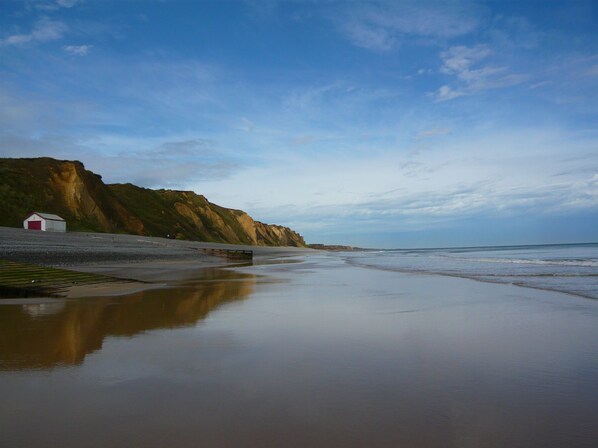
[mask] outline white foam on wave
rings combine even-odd
[[[495,263],[518,264],[548,265],[553,266],[566,266],[589,267],[598,267],[598,260],[593,259],[583,260],[574,260],[570,259],[558,260],[525,259],[493,258],[459,258],[465,261]]]

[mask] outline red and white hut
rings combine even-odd
[[[33,212],[24,220],[23,225],[25,229],[46,231],[53,232],[66,232],[66,221],[58,215],[47,213],[37,212]]]

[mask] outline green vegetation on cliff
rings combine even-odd
[[[49,158],[29,159],[0,159],[0,226],[20,227],[24,218],[32,211],[56,213],[66,219],[69,230],[125,233],[224,243],[281,246],[304,246],[305,242],[299,234],[285,227],[265,224],[255,221],[243,211],[225,208],[211,203],[203,196],[190,191],[154,190],[143,188],[130,184],[105,185],[100,176],[85,169],[82,163],[77,161],[61,161]]]

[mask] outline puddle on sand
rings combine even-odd
[[[111,336],[132,336],[149,330],[192,326],[204,318],[213,310],[226,303],[245,299],[252,293],[256,282],[256,276],[222,269],[208,269],[197,279],[178,286],[148,290],[117,297],[88,298],[71,300],[13,300],[0,308],[0,370],[48,369],[62,365],[81,364],[88,354],[101,349],[105,338]]]

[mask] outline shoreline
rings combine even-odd
[[[354,263],[347,261],[347,264],[359,268],[384,271],[387,272],[394,272],[403,274],[418,275],[426,275],[443,277],[464,279],[487,284],[508,285],[534,290],[558,293],[565,294],[571,296],[595,301],[597,299],[593,297],[579,293],[553,288],[536,286],[513,282],[503,282],[496,280],[495,281],[484,278],[436,271],[414,270],[395,268],[388,268],[380,266],[371,266],[364,264]]]

